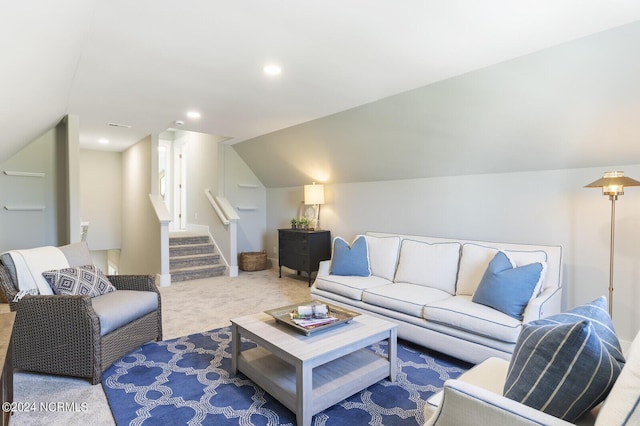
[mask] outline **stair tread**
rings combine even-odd
[[[177,259],[184,260],[182,259],[198,258],[217,257],[221,256],[219,255],[221,254],[213,252],[215,253],[203,253],[191,254],[175,256],[170,256],[171,261],[172,260]]]
[[[215,264],[211,265],[200,265],[185,267],[170,269],[170,272],[189,271],[195,270],[216,269],[221,268],[225,268],[226,266],[222,264]]]

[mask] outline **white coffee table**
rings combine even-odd
[[[348,323],[338,325],[328,330],[305,336],[287,325],[276,322],[274,318],[264,312],[232,319],[232,369],[233,375],[240,371],[295,413],[298,426],[309,426],[313,415],[366,388],[385,378],[395,381],[397,348],[397,324],[367,315],[359,315]],[[383,340],[388,340],[388,357],[380,356],[365,347]],[[241,337],[251,340],[259,346],[241,352]]]

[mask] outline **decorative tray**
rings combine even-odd
[[[265,313],[272,316],[276,321],[287,325],[307,336],[314,333],[328,329],[340,324],[347,323],[360,314],[352,311],[316,300],[307,303],[290,305],[266,311]],[[312,312],[317,311],[321,313],[301,316],[298,314],[300,307],[307,311],[309,308]],[[305,326],[305,320],[308,321]]]

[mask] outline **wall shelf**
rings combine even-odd
[[[250,184],[238,183],[238,187],[243,188],[256,188],[259,186],[256,184]]]
[[[45,176],[45,172],[32,172],[14,171],[4,170],[4,174],[9,176],[26,177],[40,177],[40,178]]]
[[[45,206],[41,205],[25,206],[16,206],[6,205],[5,204],[4,209],[10,211],[43,211],[45,210]]]
[[[257,207],[251,206],[237,206],[237,210],[242,211],[256,211],[257,209]]]

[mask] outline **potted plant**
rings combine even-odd
[[[309,227],[309,221],[306,217],[302,217],[298,222],[298,227],[302,229],[308,229]]]
[[[298,227],[299,223],[297,219],[296,218],[292,218],[290,222],[291,223],[291,227],[292,229],[296,229]]]

